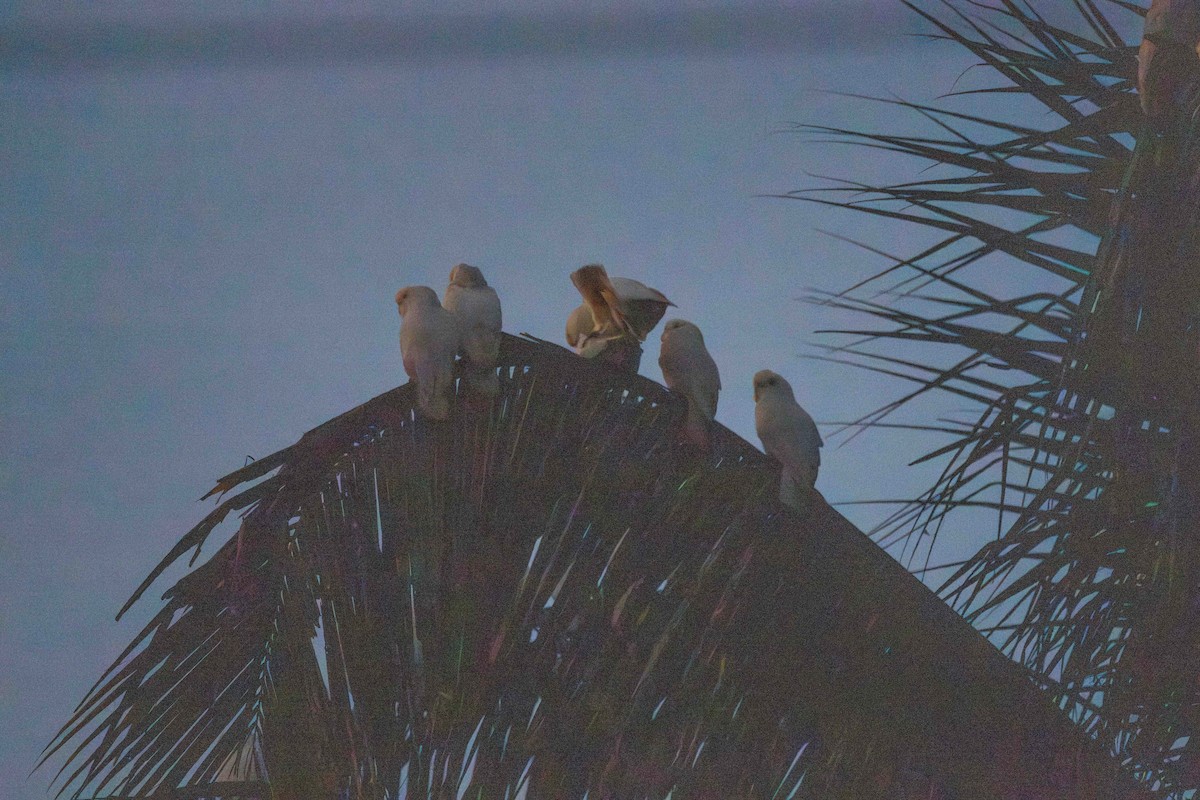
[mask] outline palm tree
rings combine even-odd
[[[949,511],[982,506],[1012,520],[998,543],[959,570],[944,591],[974,619],[1015,610],[1017,622],[991,624],[1095,738],[1080,734],[1027,677],[871,542],[823,503],[806,519],[777,506],[775,468],[748,444],[719,427],[706,457],[678,442],[685,403],[651,381],[582,361],[554,346],[505,336],[498,398],[487,410],[458,403],[449,424],[431,424],[415,414],[411,384],[371,400],[217,482],[218,506],[174,547],[130,599],[123,612],[174,562],[201,549],[231,512],[243,513],[235,533],[165,593],[163,607],[90,691],[44,754],[61,765],[58,785],[71,796],[276,798],[493,797],[1144,797],[1118,774],[1095,739],[1170,789],[1187,781],[1183,766],[1154,750],[1191,707],[1163,692],[1187,668],[1165,669],[1151,635],[1164,607],[1181,630],[1183,559],[1155,572],[1154,557],[1186,554],[1160,520],[1185,520],[1178,495],[1156,494],[1173,428],[1143,428],[1137,403],[1078,377],[1084,359],[1106,371],[1128,368],[1100,359],[1091,343],[1127,324],[1119,313],[1084,315],[1078,297],[1098,270],[1094,256],[1042,237],[1070,227],[1099,238],[1134,154],[1127,139],[1140,120],[1128,88],[1133,56],[1092,3],[1079,2],[1092,36],[1073,35],[1010,3],[993,12],[1028,34],[1006,45],[982,27],[941,28],[1067,120],[1050,133],[914,105],[948,130],[948,139],[866,136],[867,142],[960,168],[966,175],[875,190],[905,206],[851,205],[947,230],[948,242],[900,265],[911,274],[889,306],[850,292],[826,301],[863,309],[894,324],[872,338],[963,345],[972,355],[950,369],[852,346],[831,357],[872,359],[881,368],[979,402],[984,410],[973,425],[947,423],[949,467],[929,494],[896,514],[890,532],[931,530]],[[961,281],[963,269],[999,252],[1058,282],[1055,289],[1001,301]],[[1036,222],[1014,232],[961,210],[973,206],[1026,214]],[[999,144],[978,145],[954,129],[965,124],[1002,133]],[[951,308],[937,318],[906,306],[913,302]],[[997,364],[1019,379],[980,378]],[[1100,301],[1115,293],[1095,283]]]
[[[1200,281],[1197,277],[1197,137],[1193,130],[1195,99],[1163,130],[1150,129],[1138,106],[1136,49],[1119,30],[1140,31],[1140,6],[1120,1],[1073,0],[1074,20],[1051,23],[1025,2],[1001,0],[994,6],[975,2],[910,5],[940,38],[965,49],[984,65],[994,82],[960,94],[995,98],[995,109],[1018,97],[1028,103],[1008,116],[969,114],[941,105],[887,101],[920,115],[939,132],[925,137],[809,126],[805,130],[923,160],[935,168],[916,181],[880,186],[846,183],[829,190],[788,195],[940,231],[940,241],[912,257],[887,255],[887,269],[839,294],[814,297],[813,301],[862,313],[883,324],[835,332],[850,339],[821,356],[907,379],[912,391],[852,424],[851,429],[891,425],[890,414],[932,393],[949,393],[975,407],[968,415],[915,426],[944,437],[921,461],[942,460],[940,475],[923,495],[902,501],[876,533],[880,541],[923,569],[938,553],[938,535],[948,523],[995,531],[970,559],[949,565],[939,593],[1032,672],[1077,722],[1163,797],[1190,797],[1200,785],[1200,671],[1200,536],[1200,443],[1196,442]],[[1021,287],[1005,294],[998,283]]]
[[[393,390],[312,430],[293,445],[218,481],[219,506],[180,541],[129,600],[132,604],[169,564],[202,546],[226,514],[246,511],[236,533],[166,593],[163,608],[85,698],[45,754],[61,763],[60,788],[71,796],[292,798],[741,797],[897,798],[1142,797],[1013,665],[885,553],[823,502],[806,518],[777,505],[778,470],[750,445],[718,425],[707,457],[685,443],[686,402],[650,380],[582,359],[554,345],[506,336],[502,344],[499,395],[487,410],[457,401],[450,421],[434,424],[416,415],[413,384]]]

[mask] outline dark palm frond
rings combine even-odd
[[[878,530],[882,541],[913,561],[936,557],[937,537],[955,518],[976,526],[981,514],[993,514],[994,539],[954,569],[942,588],[943,595],[1036,675],[1082,725],[1165,797],[1200,788],[1200,690],[1195,663],[1200,651],[1200,546],[1196,523],[1200,494],[1200,448],[1196,443],[1200,286],[1193,269],[1200,255],[1197,135],[1187,114],[1163,137],[1145,129],[1133,88],[1137,58],[1119,30],[1140,31],[1135,4],[1077,0],[1075,29],[1048,23],[1033,4],[1002,0],[996,4],[951,2],[911,7],[945,40],[965,49],[1003,81],[957,94],[977,106],[981,97],[1031,100],[1053,115],[1051,125],[1032,124],[1047,118],[1016,107],[1004,118],[897,101],[941,134],[920,136],[808,127],[802,130],[924,161],[936,168],[923,180],[879,186],[855,184],[789,195],[944,232],[942,239],[912,258],[890,257],[889,268],[841,293],[812,300],[861,313],[883,324],[839,332],[854,338],[827,357],[912,380],[914,390],[850,426],[860,432],[933,392],[948,392],[977,404],[973,418],[946,422],[948,439],[924,458],[944,461],[940,476],[922,496],[902,503]]]
[[[206,584],[231,574],[235,547],[230,544],[170,592],[165,606],[94,687],[45,754],[50,757],[70,743],[76,745],[59,776],[65,784],[90,785],[98,795],[107,792],[138,793],[189,779],[212,780],[232,754],[258,733],[258,711],[271,684],[265,668],[276,636],[274,592],[261,585],[262,570],[244,570],[238,603],[213,608]],[[78,758],[86,749],[91,751],[87,758]]]
[[[414,415],[412,385],[387,393],[307,434],[293,447],[220,480],[218,488],[231,493],[250,482],[258,491],[236,534],[167,593],[165,608],[89,694],[46,754],[65,759],[63,788],[74,795],[111,790],[132,797],[201,796],[214,779],[267,782],[272,798],[665,797],[891,798],[901,796],[1001,797],[1013,786],[1037,797],[1141,798],[1108,758],[1009,662],[934,595],[822,501],[807,520],[777,505],[778,472],[759,452],[722,427],[714,428],[712,457],[702,458],[678,443],[686,404],[656,383],[580,359],[553,345],[504,337],[498,396],[487,410],[459,401],[448,423],[430,423]]]

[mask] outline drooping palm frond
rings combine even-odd
[[[1197,526],[1200,456],[1194,434],[1197,418],[1197,255],[1197,136],[1186,120],[1164,137],[1146,130],[1134,92],[1135,49],[1120,37],[1117,23],[1139,34],[1136,5],[1076,0],[1076,23],[1050,24],[1033,5],[1006,0],[996,4],[948,3],[910,6],[946,40],[966,49],[1003,81],[974,91],[964,102],[1035,101],[1043,113],[1012,105],[1008,117],[899,102],[945,133],[939,136],[893,135],[810,126],[807,130],[926,161],[937,168],[924,180],[885,186],[844,185],[849,198],[807,193],[790,195],[944,232],[942,239],[913,257],[893,257],[888,269],[842,293],[813,300],[865,314],[885,324],[841,333],[855,338],[824,356],[911,380],[913,390],[855,424],[868,427],[930,393],[949,393],[976,406],[972,416],[939,423],[948,440],[924,458],[943,460],[939,478],[922,496],[899,504],[878,535],[910,560],[936,558],[938,533],[957,522],[984,544],[943,585],[943,595],[1036,673],[1082,724],[1164,796],[1183,797],[1200,786],[1200,670],[1195,665],[1200,654],[1200,541]]]
[[[165,798],[179,785],[198,797],[215,777],[247,778],[226,766],[249,753],[273,798],[662,797],[890,798],[907,796],[1144,798],[1024,675],[916,580],[822,501],[806,520],[777,505],[778,472],[759,452],[723,428],[714,429],[712,456],[701,460],[679,443],[686,404],[656,383],[577,358],[555,346],[505,336],[496,404],[483,411],[457,400],[451,421],[438,425],[415,416],[413,386],[400,387],[306,434],[297,444],[219,480],[228,496],[213,514],[248,509],[237,534],[166,594],[166,607],[85,699],[46,755],[68,754],[64,789],[78,797],[107,790]],[[209,536],[211,517],[183,539],[154,574]]]

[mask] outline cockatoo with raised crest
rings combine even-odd
[[[498,392],[498,381],[495,370],[499,353],[502,325],[501,305],[497,293],[487,282],[479,268],[461,262],[452,269],[442,305],[457,316],[459,324],[461,352],[466,362],[464,377],[468,389],[487,398],[494,397]]]
[[[398,291],[395,298],[402,321],[400,333],[400,347],[406,373],[417,385],[418,405],[422,413],[432,419],[442,421],[449,417],[454,385],[454,366],[460,340],[458,320],[454,314],[442,307],[434,290],[425,286],[409,286]]]
[[[715,417],[721,385],[717,365],[705,347],[704,338],[698,326],[684,319],[672,319],[665,324],[661,339],[659,363],[666,386],[684,395],[688,405],[685,429],[689,439],[703,449],[707,449],[709,442],[709,428]]]
[[[623,340],[640,356],[640,344],[664,316],[668,307],[674,305],[660,292],[636,280],[618,277],[609,278],[604,266],[593,264],[572,272],[571,278],[584,300],[584,304],[573,311],[567,320],[566,335],[568,344],[584,357],[597,357],[616,340]]]
[[[791,385],[780,374],[767,370],[757,372],[753,378],[756,430],[766,453],[782,465],[780,496],[782,502],[803,511],[810,505],[820,464],[820,448],[824,445],[812,417],[796,402]]]

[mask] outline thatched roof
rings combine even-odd
[[[449,423],[430,423],[414,415],[412,385],[399,387],[307,433],[298,443],[221,479],[217,490],[233,493],[167,557],[163,567],[200,544],[229,510],[249,509],[237,534],[165,594],[166,606],[87,698],[56,744],[82,747],[66,773],[82,793],[139,792],[230,777],[230,758],[247,759],[247,737],[276,798],[405,796],[470,797],[804,797],[1121,798],[1138,796],[1014,665],[823,501],[806,519],[776,503],[777,473],[763,455],[729,431],[717,428],[712,456],[703,460],[677,442],[685,404],[653,381],[585,361],[553,345],[505,336],[500,396],[487,410],[459,402]]]

